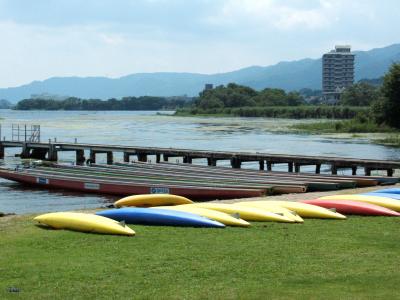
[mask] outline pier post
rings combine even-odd
[[[58,159],[58,153],[56,149],[56,146],[54,145],[50,145],[48,152],[48,160],[51,161],[57,161]]]
[[[259,163],[259,170],[264,170],[265,169],[265,165],[264,160],[260,160]]]
[[[161,159],[161,155],[160,154],[156,154],[156,163],[160,163]]]
[[[216,166],[217,161],[213,158],[207,158],[207,162],[208,166]]]
[[[107,163],[108,165],[112,165],[113,163],[113,153],[112,151],[108,151],[107,154]]]
[[[299,173],[300,171],[300,164],[299,163],[295,163],[295,167],[294,165],[295,169],[295,173]]]
[[[241,160],[237,158],[233,157],[232,159],[231,157],[231,164],[232,168],[238,169],[241,168]]]
[[[337,175],[337,166],[334,164],[332,164],[331,167],[331,171],[332,175]]]
[[[289,163],[288,164],[288,172],[293,172],[293,163],[291,162]]]
[[[30,153],[31,149],[27,147],[26,143],[24,142],[22,147],[22,151],[20,155],[20,158],[30,158]]]
[[[184,156],[183,159],[183,163],[187,163],[192,164],[192,157],[188,156]]]
[[[364,168],[365,176],[371,176],[371,169],[369,167],[366,167]]]
[[[143,153],[138,153],[137,156],[138,157],[138,161],[143,162],[147,162],[147,154]]]
[[[267,162],[267,171],[272,171],[272,162],[268,161]]]
[[[5,147],[2,145],[0,145],[0,159],[4,159],[5,153]]]
[[[123,161],[128,163],[130,158],[130,154],[126,152],[124,152],[123,155]]]
[[[76,164],[79,165],[83,165],[85,161],[84,150],[76,150]]]
[[[352,168],[352,175],[357,175],[357,168],[358,167],[354,166]]]
[[[316,164],[316,172],[315,170],[316,174],[320,174],[321,170],[321,164]]]
[[[393,169],[387,169],[387,176],[389,177],[393,177],[394,171]]]
[[[94,164],[95,162],[96,164],[96,152],[94,150],[90,149],[90,163]]]

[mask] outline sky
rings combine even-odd
[[[231,71],[254,65],[268,66],[275,63],[306,58],[316,58],[333,48],[335,44],[351,44],[354,50],[367,50],[400,42],[400,4],[398,0],[202,0],[0,0],[0,87],[12,87],[57,76],[105,76],[114,78],[134,73],[155,72],[174,72],[215,73]]]

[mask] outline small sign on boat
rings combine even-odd
[[[84,183],[84,187],[85,189],[94,190],[99,190],[100,188],[100,184],[94,183]]]
[[[150,190],[150,194],[169,194],[169,188],[163,187],[151,187]]]
[[[38,184],[49,184],[49,179],[41,177],[37,177],[36,180]]]

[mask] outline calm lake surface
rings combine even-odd
[[[400,160],[400,149],[371,144],[367,138],[346,138],[312,135],[289,134],[285,132],[290,125],[304,120],[297,121],[293,120],[260,118],[224,118],[202,117],[177,117],[157,114],[157,112],[118,112],[25,111],[0,110],[0,123],[2,127],[1,135],[11,140],[11,124],[41,125],[41,141],[57,138],[57,141],[73,142],[76,138],[78,142],[144,146],[184,148],[210,150],[229,150],[276,153],[317,155]],[[56,192],[24,187],[16,183],[0,179],[0,212],[28,213],[89,208],[102,206],[116,198],[56,191]],[[6,156],[4,161],[0,160],[1,164],[14,165],[19,163],[19,159],[13,156],[21,149],[6,149]],[[59,156],[62,161],[74,161],[74,153],[64,153]],[[116,156],[114,160],[122,160],[122,154]],[[255,164],[247,163],[244,167],[255,167]],[[219,162],[219,165],[228,165],[228,162]],[[285,165],[275,169],[286,169]],[[103,158],[99,155],[100,163]]]

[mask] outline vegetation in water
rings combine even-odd
[[[300,106],[277,106],[255,107],[218,108],[210,109],[190,108],[180,109],[174,114],[178,116],[191,116],[195,115],[200,116],[226,116],[249,117],[287,118],[298,119],[321,119],[319,118],[328,119],[347,119],[354,118],[359,113],[367,112],[368,108],[362,107],[334,106],[322,105],[302,105]]]
[[[397,295],[397,284],[400,280],[398,269],[398,246],[400,242],[397,218],[373,217],[352,217],[344,221],[307,219],[304,224],[256,223],[250,228],[238,228],[230,227],[223,229],[189,228],[146,226],[132,226],[138,235],[129,237],[89,234],[60,230],[48,230],[37,227],[30,216],[0,217],[0,245],[2,252],[0,259],[0,298],[7,299],[16,296],[33,299],[88,299],[133,298],[144,299],[204,299],[319,298],[347,298],[349,294],[354,298],[384,298],[391,299]]]
[[[328,121],[309,123],[303,123],[297,124],[290,126],[290,129],[300,132],[307,133],[312,133],[316,134],[327,133],[388,133],[397,132],[397,129],[387,126],[383,124],[378,124],[364,115],[359,115],[354,118],[349,120],[335,121]]]
[[[375,140],[376,143],[388,146],[396,147],[400,147],[400,135],[398,134],[396,135],[392,135],[388,137],[381,139]]]

